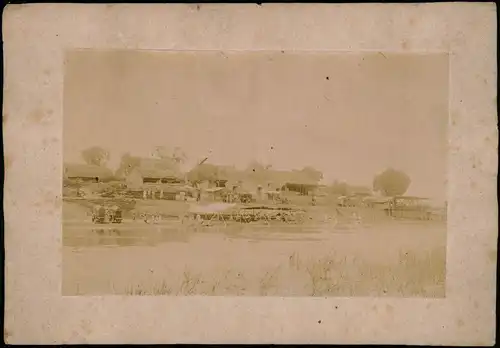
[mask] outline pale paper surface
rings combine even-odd
[[[490,345],[494,343],[495,322],[497,217],[496,184],[497,165],[495,8],[493,4],[437,4],[433,5],[235,5],[229,6],[197,5],[11,5],[4,12],[5,85],[3,122],[6,172],[4,207],[6,232],[6,326],[4,337],[8,343],[173,343],[177,342],[340,343],[392,343],[411,344]],[[357,298],[130,297],[61,297],[61,215],[63,62],[65,50],[71,48],[186,49],[396,51],[447,51],[450,55],[450,104],[449,143],[447,292],[445,300]]]

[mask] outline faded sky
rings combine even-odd
[[[445,194],[448,109],[448,59],[446,55],[410,55],[379,53],[352,54],[344,53],[218,52],[81,51],[68,54],[66,62],[64,108],[64,161],[81,161],[80,153],[86,147],[98,145],[108,149],[112,156],[111,166],[115,166],[123,153],[149,154],[156,145],[181,146],[194,161],[210,153],[212,163],[244,165],[253,159],[272,164],[277,169],[300,168],[308,164],[323,171],[327,180],[340,179],[355,184],[371,184],[374,175],[387,167],[404,170],[412,179],[409,193],[443,198]]]

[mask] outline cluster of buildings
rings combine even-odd
[[[124,188],[126,192],[136,198],[155,199],[183,200],[188,198],[195,199],[200,199],[200,195],[215,200],[224,199],[223,194],[228,194],[236,193],[240,198],[246,195],[259,199],[272,200],[280,200],[284,197],[293,197],[294,203],[299,203],[302,198],[304,203],[308,204],[320,197],[334,197],[337,204],[341,207],[369,207],[387,211],[392,216],[397,216],[403,214],[427,219],[430,215],[425,198],[408,196],[388,197],[378,197],[374,195],[370,188],[351,186],[348,195],[330,195],[328,187],[319,184],[319,178],[313,178],[305,172],[299,170],[283,171],[263,168],[240,170],[232,166],[223,166],[204,163],[187,172],[182,172],[177,163],[169,159],[141,158],[134,166],[118,174],[107,168],[94,165],[82,164],[64,164],[64,175],[65,187],[77,182],[78,191],[83,188],[89,191],[98,191],[102,183],[112,182]],[[439,216],[446,216],[446,206],[443,212],[439,212]]]
[[[64,180],[83,183],[90,185],[113,181],[123,182],[128,191],[136,192],[138,197],[149,198],[167,198],[178,195],[181,191],[190,194],[191,190],[208,191],[215,191],[219,188],[225,188],[242,193],[247,192],[262,192],[266,193],[273,192],[289,191],[308,196],[320,188],[319,182],[302,171],[297,170],[285,171],[260,168],[256,170],[251,168],[244,170],[239,170],[232,166],[226,166],[203,163],[188,172],[182,172],[176,162],[170,159],[140,158],[137,165],[119,174],[113,173],[110,169],[94,165],[65,163],[64,168]]]

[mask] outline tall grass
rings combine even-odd
[[[297,252],[290,253],[288,264],[263,270],[257,274],[245,274],[245,272],[228,268],[221,275],[196,273],[192,270],[186,270],[175,285],[164,280],[148,285],[135,284],[127,287],[124,292],[128,295],[178,295],[182,296],[199,295],[220,295],[281,296],[292,293],[297,296],[382,296],[405,297],[443,297],[445,293],[445,265],[446,257],[444,248],[437,248],[426,252],[402,251],[397,261],[389,265],[371,263],[356,257],[340,256],[334,253],[315,259],[306,260]]]

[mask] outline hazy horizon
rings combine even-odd
[[[89,146],[101,146],[111,152],[110,167],[115,168],[124,152],[143,156],[150,154],[155,146],[182,147],[194,162],[208,155],[211,163],[244,167],[254,159],[278,169],[299,169],[305,166],[312,166],[322,171],[328,183],[336,179],[354,184],[371,186],[374,175],[389,167],[406,172],[412,180],[408,193],[441,198],[446,196],[446,175],[448,107],[448,56],[443,54],[421,55],[416,54],[267,52],[216,52],[106,51],[87,50],[71,52],[67,55],[64,91],[64,162],[82,162],[81,151]]]

